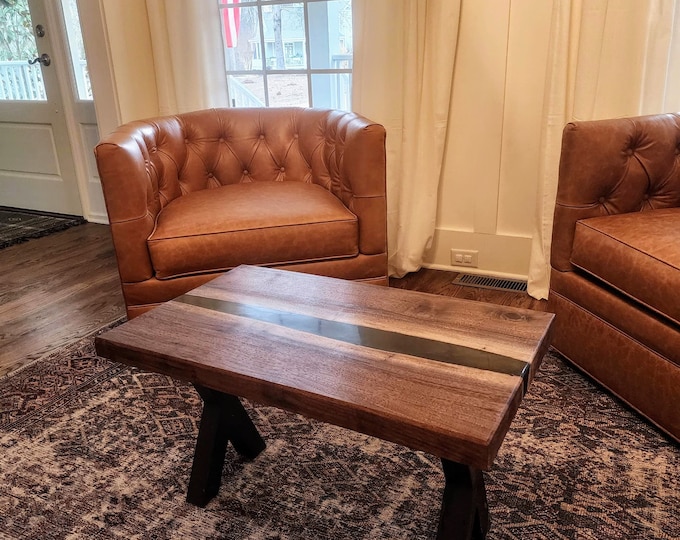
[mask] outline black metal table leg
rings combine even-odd
[[[265,448],[265,444],[241,403],[238,397],[198,385],[194,385],[204,403],[187,495],[187,501],[192,504],[203,507],[218,493],[220,485],[227,445],[230,440],[238,453],[248,459],[253,459]]]
[[[484,540],[489,528],[489,517],[485,486],[482,471],[469,466],[442,459],[442,463],[445,477],[445,484],[437,536],[437,540]]]

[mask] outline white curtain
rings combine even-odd
[[[540,172],[536,224],[533,237],[528,286],[529,294],[536,298],[547,298],[549,288],[551,235],[558,174],[562,129],[567,122],[574,120],[587,120],[667,112],[680,110],[680,0],[553,0],[551,40],[544,106]]]
[[[220,23],[220,16],[216,0],[146,0],[152,45],[160,114],[172,114],[213,107],[226,107],[228,103],[225,70],[224,51]]]
[[[425,250],[430,247],[435,229],[438,191],[448,123],[461,0],[353,0],[354,35],[353,106],[355,111],[385,126],[387,133],[388,234],[389,274],[400,276],[420,268]]]

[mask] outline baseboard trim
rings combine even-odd
[[[86,217],[87,221],[89,222],[108,225],[110,223],[109,222],[107,214],[97,213],[89,213]]]

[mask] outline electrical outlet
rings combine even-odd
[[[461,266],[477,268],[478,266],[478,250],[469,250],[457,249],[453,248],[455,249],[451,249],[451,264],[454,266]]]

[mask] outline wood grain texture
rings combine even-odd
[[[0,376],[84,336],[122,317],[125,313],[108,225],[86,224],[48,236],[0,250],[0,342]]]
[[[488,351],[532,363],[545,349],[537,349],[537,343],[542,342],[548,321],[552,319],[552,314],[485,303],[471,302],[458,299],[361,284],[357,288],[350,282],[342,280],[329,280],[311,275],[298,276],[294,274],[271,273],[259,268],[249,268],[247,272],[232,272],[229,280],[217,279],[192,291],[192,295],[256,305],[285,311],[295,305],[295,312],[326,319],[422,337]]]
[[[358,346],[293,329],[178,302],[170,302],[97,338],[97,353],[112,359],[193,382],[207,387],[285,409],[484,469],[489,468],[522,398],[522,378]],[[547,344],[547,331],[553,315],[476,303],[301,274],[243,266],[195,290],[192,294],[230,299],[350,323],[485,348],[538,365]]]

